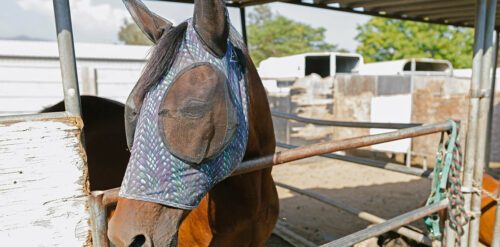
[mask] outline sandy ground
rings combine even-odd
[[[303,189],[323,194],[333,199],[345,202],[355,207],[384,218],[390,218],[421,206],[425,201],[430,190],[430,180],[413,176],[325,158],[316,157],[280,166],[274,168],[273,175],[275,180],[287,184]],[[354,216],[310,198],[293,193],[285,189],[278,188],[280,200],[280,218],[287,224],[290,229],[311,241],[319,245],[360,230],[366,228],[369,224]],[[268,242],[267,246],[271,247],[291,246],[274,236]],[[422,227],[422,222],[418,221],[415,226]]]

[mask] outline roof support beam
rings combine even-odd
[[[354,8],[357,7],[362,7],[366,9],[379,9],[383,7],[385,7],[397,5],[401,3],[401,1],[395,0],[380,0],[376,1],[369,1],[357,2],[350,5],[349,6]],[[407,0],[409,1],[404,1],[404,4],[416,4],[416,3],[420,4],[424,4],[428,2],[432,2],[434,0]]]
[[[448,8],[444,8],[428,9],[417,11],[408,11],[404,13],[409,16],[422,17],[434,14],[446,15],[447,13],[459,11],[474,14],[475,10],[475,7],[470,5],[471,4],[467,4],[463,5],[453,6]]]
[[[456,6],[462,6],[465,4],[471,5],[471,1],[469,0],[443,0],[438,2],[434,1],[433,2],[435,3],[429,4],[416,3],[412,4],[406,4],[402,6],[398,5],[391,6],[383,9],[385,11],[389,13],[398,14],[403,14],[410,11],[426,10],[430,10],[440,8],[448,8]],[[378,9],[376,10],[380,10],[382,9]]]

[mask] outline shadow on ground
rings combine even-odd
[[[291,194],[285,189],[279,189],[280,197],[280,218],[285,221],[290,229],[319,245],[360,230],[366,228],[369,224],[348,213],[307,197],[293,193]],[[430,190],[430,180],[426,179],[416,179],[408,182],[379,184],[367,186],[361,186],[336,189],[315,188],[307,189],[306,190],[324,195],[335,200],[340,200],[354,207],[387,219],[391,218],[417,208],[424,204]],[[274,237],[270,241],[270,245],[265,245],[274,247],[283,246],[290,246],[283,241],[279,242]],[[424,227],[420,219],[412,225],[420,228]],[[285,192],[288,196],[281,198]],[[334,175],[329,179],[335,179]]]

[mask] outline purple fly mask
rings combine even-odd
[[[161,81],[151,88],[145,95],[137,120],[130,159],[120,192],[121,197],[157,203],[183,209],[194,209],[206,193],[216,184],[230,175],[241,162],[247,145],[248,135],[247,87],[243,67],[233,43],[228,41],[226,54],[222,57],[217,57],[207,50],[194,28],[191,20],[187,20],[187,29],[177,54],[170,69],[166,73]]]

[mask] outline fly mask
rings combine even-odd
[[[244,63],[229,38],[225,55],[221,57],[212,54],[193,27],[193,22],[189,18],[186,31],[178,52],[169,71],[165,72],[164,78],[147,92],[142,103],[137,119],[130,159],[120,192],[121,197],[157,203],[183,209],[194,209],[206,193],[216,184],[231,174],[243,158],[248,140],[248,107],[247,84],[244,72]],[[236,33],[234,29],[229,32]]]

